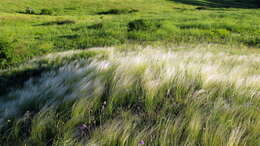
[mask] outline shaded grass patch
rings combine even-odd
[[[139,20],[135,20],[128,23],[127,27],[128,29],[126,30],[131,31],[148,31],[148,30],[152,31],[160,28],[161,26],[160,22],[159,22],[155,20],[151,20],[137,19]]]
[[[129,14],[134,13],[139,11],[135,9],[110,9],[110,10],[98,12],[95,14],[102,15],[116,15],[125,14]]]
[[[0,73],[0,96],[4,95],[6,93],[11,90],[18,88],[20,88],[24,85],[25,81],[29,80],[30,78],[39,77],[40,77],[42,73],[55,69],[56,69],[72,61],[80,59],[89,59],[99,54],[102,55],[102,52],[89,51],[85,51],[87,52],[84,52],[67,57],[58,57],[53,60],[43,59],[41,59],[32,63],[24,64],[22,68],[20,69],[21,68],[12,69],[12,71],[8,71],[8,70],[1,72]]]
[[[52,21],[40,24],[34,26],[45,26],[60,25],[68,25],[77,23],[73,20],[61,20],[57,21]]]

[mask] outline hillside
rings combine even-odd
[[[184,44],[188,43],[197,44],[204,43],[223,44],[227,44],[235,46],[243,46],[259,48],[260,34],[260,13],[258,9],[254,9],[257,5],[255,0],[247,1],[241,1],[229,0],[221,1],[208,0],[207,2],[198,0],[105,0],[42,0],[0,0],[0,47],[1,49],[0,68],[7,68],[25,61],[33,57],[48,53],[73,49],[84,49],[93,47],[110,46],[116,46],[124,44],[131,44],[135,43],[140,44],[149,44],[155,41],[165,44]]]
[[[260,126],[260,6],[257,0],[141,0],[0,0],[0,146],[82,146],[86,145],[95,146],[136,146],[140,145],[157,146],[259,146]]]

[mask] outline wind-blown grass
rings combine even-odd
[[[257,7],[256,0],[180,0],[95,0],[20,0],[0,0],[0,69],[4,69],[15,66],[18,66],[34,57],[54,52],[76,49],[83,49],[95,47],[100,47],[117,46],[132,43],[136,43],[141,44],[146,43],[151,45],[153,41],[157,41],[179,45],[182,44],[193,44],[208,43],[234,45],[239,47],[244,46],[252,48],[260,48],[260,11]]]
[[[7,145],[18,144],[41,145],[137,145],[142,141],[147,145],[227,145],[231,146],[238,145],[259,145],[260,109],[260,54],[237,55],[226,53],[215,53],[199,50],[187,51],[183,50],[179,51],[147,48],[145,49],[136,49],[128,52],[111,49],[107,51],[105,56],[76,60],[56,69],[44,73],[39,77],[28,80],[22,88],[16,89],[1,97],[0,106],[1,145]]]

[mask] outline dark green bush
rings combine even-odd
[[[128,31],[143,30],[145,30],[149,27],[145,24],[144,20],[140,19],[141,20],[135,20],[128,23]]]
[[[196,8],[198,10],[207,10],[209,8],[201,6]]]
[[[253,39],[246,39],[243,41],[246,45],[251,46],[260,47],[260,38],[255,38]]]
[[[161,24],[159,22],[148,20],[138,19],[140,20],[135,20],[128,23],[128,31],[142,31],[151,30],[155,30],[161,27]]]
[[[41,9],[40,15],[52,15],[53,13],[53,11],[49,9]]]
[[[115,14],[113,15],[124,14],[138,12],[138,10],[134,9],[110,9],[110,10],[99,12],[97,14],[102,15]]]
[[[29,7],[27,7],[24,13],[27,14],[36,14],[35,10],[33,8]]]
[[[176,27],[176,26],[171,23],[168,22],[161,19],[148,20],[138,19],[140,20],[135,20],[128,23],[128,29],[127,38],[131,40],[144,41],[154,41],[161,40],[166,39],[164,40],[171,38],[174,32],[178,31]]]

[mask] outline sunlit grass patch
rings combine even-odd
[[[72,0],[65,1],[61,0],[50,1],[46,0],[39,1],[31,0],[15,0],[11,1],[7,0],[0,1],[0,29],[1,33],[0,40],[11,42],[12,47],[5,50],[16,52],[13,54],[20,54],[9,57],[14,61],[8,61],[5,59],[0,58],[0,68],[7,68],[27,61],[33,57],[38,56],[52,52],[76,49],[82,49],[94,47],[104,47],[122,45],[126,43],[151,43],[155,41],[164,41],[168,43],[177,44],[183,43],[190,44],[210,43],[243,46],[255,48],[259,48],[259,9],[246,9],[242,7],[236,7],[226,8],[219,5],[219,7],[205,6],[198,4],[202,1],[197,1],[191,5],[189,0],[182,1],[174,0],[152,0],[148,1],[142,0],[129,0],[107,1],[103,0],[97,1],[91,0],[87,1],[79,0],[76,2]],[[228,3],[235,0],[219,2],[210,0],[205,0],[205,2],[211,1],[215,3]],[[257,3],[244,4],[241,0],[242,5],[247,5],[251,7]],[[17,13],[18,12],[25,12],[29,14]]]

